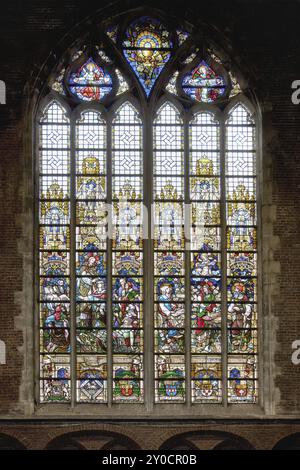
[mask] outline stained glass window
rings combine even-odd
[[[71,73],[69,80],[69,84],[71,93],[81,100],[90,101],[94,100],[99,101],[112,91],[112,79],[108,72],[106,72],[103,68],[96,64],[92,58],[89,58],[85,63],[78,68],[75,72]]]
[[[226,206],[227,240],[227,308],[228,368],[228,399],[229,403],[251,402],[255,401],[257,396],[257,271],[256,220],[256,165],[255,124],[248,109],[242,104],[238,104],[231,110],[226,123]]]
[[[172,415],[175,409],[185,410],[184,414],[193,416],[207,404],[218,410],[223,406],[258,403],[259,290],[257,241],[258,237],[256,119],[253,106],[246,99],[236,78],[213,50],[197,43],[195,33],[184,24],[175,26],[156,18],[144,16],[104,26],[103,42],[93,44],[94,35],[69,55],[71,62],[65,61],[49,81],[49,94],[42,103],[38,115],[38,151],[37,206],[38,228],[36,329],[39,347],[39,360],[37,400],[42,403],[66,403],[75,407],[97,405],[97,409],[115,415],[127,407],[142,415]]]
[[[182,86],[185,93],[194,100],[207,103],[210,103],[215,101],[224,94],[226,89],[225,82],[222,76],[217,75],[215,71],[205,61],[201,61],[199,65],[183,78],[182,82]]]
[[[137,111],[130,103],[126,102],[117,110],[112,129],[112,180],[113,218],[115,233],[112,255],[112,313],[113,385],[113,402],[143,402],[144,398],[143,373],[143,341],[144,337],[143,322],[143,242],[141,234],[142,226],[143,176],[143,151],[142,122]]]
[[[71,376],[70,349],[70,329],[71,325],[70,310],[70,122],[65,108],[58,101],[54,101],[45,107],[39,126],[40,141],[39,150],[40,157],[39,174],[39,217],[40,221],[39,234],[39,289],[38,293],[39,305],[40,368],[40,401],[55,402],[62,402],[69,401],[71,396],[70,380]]]
[[[220,211],[221,186],[220,175],[221,166],[220,157],[220,124],[213,114],[206,112],[202,112],[195,115],[189,126],[190,173],[189,182],[189,187],[191,203],[191,250],[190,254],[191,276],[190,290],[191,300],[191,358],[192,402],[201,402],[217,403],[222,400],[222,364],[221,359],[222,349],[221,326],[221,266]]]
[[[142,18],[133,22],[127,29],[123,43],[123,49],[125,57],[142,85],[147,95],[149,95],[156,80],[171,56],[171,52],[173,45],[170,33],[161,22],[155,19],[147,17]]]
[[[185,398],[185,309],[184,301],[185,293],[184,245],[185,247],[184,234],[183,204],[184,198],[184,137],[182,120],[178,111],[173,105],[167,102],[158,110],[154,125],[153,156],[154,180],[154,230],[156,236],[154,242],[154,315],[155,395],[155,402],[167,402],[172,401],[183,402]]]

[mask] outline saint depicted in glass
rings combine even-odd
[[[238,81],[216,53],[204,43],[198,44],[199,33],[189,25],[147,16],[134,17],[133,13],[101,24],[98,38],[94,30],[76,50],[70,50],[49,82],[50,92],[41,103],[38,113],[38,176],[37,180],[38,252],[36,256],[37,339],[39,346],[39,388],[36,399],[43,403],[64,403],[75,409],[77,404],[96,405],[100,415],[127,408],[144,416],[153,410],[166,416],[178,409],[187,416],[193,416],[198,405],[254,404],[258,402],[258,288],[257,175],[256,120],[252,105],[243,95]]]
[[[169,32],[162,23],[153,18],[143,17],[131,24],[126,31],[123,43],[123,52],[128,62],[145,90],[146,95],[149,95],[157,78],[170,58],[173,45]]]

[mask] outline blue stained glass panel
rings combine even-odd
[[[169,32],[162,23],[155,19],[147,17],[142,17],[130,24],[125,33],[125,37],[123,41],[123,54],[135,73],[144,89],[147,96],[149,96],[154,84],[164,67],[171,57],[171,51],[173,47]]]
[[[220,76],[203,60],[202,60],[198,66],[192,70],[189,74],[185,75],[182,81],[182,87],[185,93],[192,99],[200,102],[211,103],[215,101],[219,98],[225,94],[226,86],[224,79]]]
[[[99,101],[112,91],[112,78],[103,68],[97,65],[91,57],[78,69],[78,70],[72,73],[69,80],[69,84],[71,93],[81,100],[88,101],[92,101],[94,100]]]

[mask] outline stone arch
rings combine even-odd
[[[253,446],[244,438],[229,432],[215,431],[194,431],[176,435],[170,438],[161,445],[160,450],[254,450]]]
[[[273,448],[273,450],[300,450],[300,433],[295,433],[290,435],[289,435],[279,440]]]
[[[102,431],[88,430],[86,431],[77,431],[64,434],[52,439],[46,446],[45,450],[136,450],[140,449],[139,445],[129,437],[119,433],[107,431]]]
[[[0,451],[5,450],[26,450],[26,447],[16,438],[3,433],[1,433],[0,436]]]

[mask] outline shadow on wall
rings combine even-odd
[[[274,447],[273,450],[300,450],[300,433],[296,433],[291,435],[287,436],[279,441]]]
[[[17,439],[13,437],[9,436],[5,434],[0,434],[0,451],[5,450],[26,450],[26,447]]]
[[[105,431],[79,431],[77,432],[73,432],[57,437],[48,443],[45,450],[136,450],[140,449],[137,443],[128,437],[118,433]]]
[[[160,448],[160,450],[254,450],[253,446],[245,439],[234,434],[218,431],[205,431],[199,432],[195,431],[193,432],[184,433],[173,437],[167,440]]]

